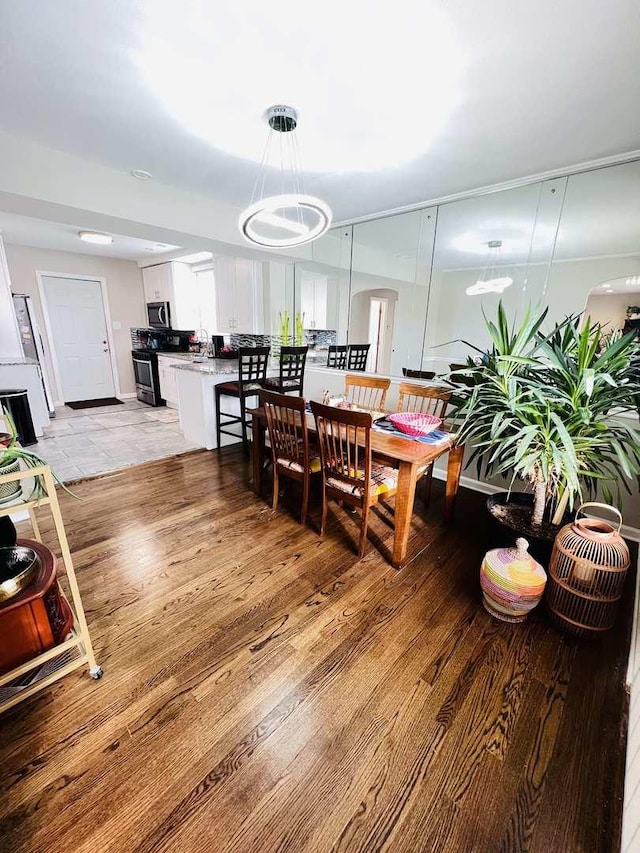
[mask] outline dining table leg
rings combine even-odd
[[[444,519],[447,523],[452,519],[460,481],[464,452],[464,445],[456,445],[449,450],[448,457],[446,486]]]
[[[254,491],[259,498],[262,494],[262,476],[264,459],[265,441],[265,427],[260,416],[256,414],[252,414],[252,450],[253,474],[252,483]]]
[[[392,564],[397,568],[401,568],[406,563],[408,542],[411,522],[413,512],[417,474],[417,467],[414,463],[403,461],[399,464],[395,509],[395,531],[393,545]]]

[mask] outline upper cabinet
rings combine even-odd
[[[262,334],[269,332],[265,327],[262,264],[245,259],[225,256],[216,258],[214,264],[217,328],[217,333]]]
[[[169,262],[143,268],[142,272],[145,303],[156,302],[168,302],[170,306],[172,328],[179,329],[194,329],[194,314],[192,307],[196,290],[196,277],[188,264],[177,262]]]

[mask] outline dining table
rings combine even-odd
[[[417,482],[424,473],[426,466],[448,453],[444,513],[444,519],[446,523],[452,519],[459,485],[464,453],[464,446],[455,442],[453,432],[441,427],[446,434],[440,441],[429,443],[376,429],[375,422],[371,432],[371,451],[377,460],[398,469],[398,477],[394,513],[394,535],[391,561],[394,567],[401,568],[417,555],[408,556],[408,543]],[[258,496],[262,496],[262,488],[266,446],[266,417],[263,407],[246,409],[252,420],[252,433],[253,489]],[[317,433],[313,414],[308,412],[305,416],[310,439]]]

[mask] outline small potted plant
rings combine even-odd
[[[21,463],[28,469],[49,465],[46,461],[36,454],[23,448],[18,444],[16,427],[8,411],[4,409],[3,413],[5,424],[9,431],[0,433],[0,476],[12,473],[17,473],[21,468]],[[17,480],[0,483],[0,505],[5,504],[19,498],[22,493],[21,481]],[[46,492],[42,476],[34,476],[33,490],[27,499],[31,500],[43,496]],[[53,477],[60,486],[73,497],[77,497],[64,484],[52,469]]]
[[[555,534],[565,515],[576,502],[600,489],[606,501],[613,502],[612,485],[620,500],[620,483],[628,490],[640,472],[640,432],[638,428],[638,401],[640,393],[640,349],[633,332],[608,342],[602,327],[573,316],[556,325],[548,335],[541,332],[547,310],[533,316],[529,310],[519,326],[509,324],[501,302],[495,323],[484,317],[493,346],[485,352],[471,345],[480,355],[477,361],[469,357],[466,367],[455,372],[469,381],[469,385],[457,385],[453,407],[460,421],[458,439],[473,448],[469,463],[475,459],[479,476],[503,475],[509,479],[509,490],[489,497],[488,508],[501,534],[502,544],[520,534],[531,540],[533,554],[543,562],[548,559]],[[524,494],[511,491],[516,481],[524,482],[528,491]]]

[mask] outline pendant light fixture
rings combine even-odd
[[[466,295],[480,295],[493,292],[502,294],[505,289],[513,284],[513,277],[499,274],[505,269],[502,265],[501,258],[502,240],[490,240],[487,244],[489,251],[488,261],[483,271],[480,276],[474,284],[466,288]]]
[[[313,241],[326,232],[330,226],[332,215],[329,206],[323,201],[305,193],[303,180],[301,159],[295,131],[298,121],[297,111],[292,107],[283,105],[274,105],[267,110],[266,117],[269,128],[268,136],[250,203],[240,216],[239,227],[242,234],[250,242],[262,247],[281,248],[298,246]]]

